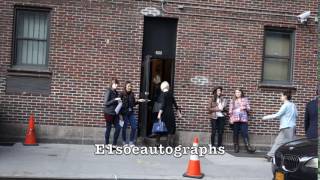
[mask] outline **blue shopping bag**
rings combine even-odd
[[[160,120],[157,122],[156,122],[153,124],[152,133],[156,134],[161,133],[166,133],[167,131],[167,129],[164,122]]]

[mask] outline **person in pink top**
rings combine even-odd
[[[256,149],[252,147],[249,142],[248,129],[248,122],[250,107],[249,102],[247,96],[246,98],[242,89],[236,89],[234,98],[230,101],[229,110],[230,120],[229,118],[230,124],[233,124],[233,136],[234,148],[234,152],[238,153],[240,148],[239,147],[239,134],[240,132],[243,138],[244,142],[244,143],[248,153],[254,153]]]

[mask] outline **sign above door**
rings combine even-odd
[[[161,15],[160,9],[159,11],[157,8],[151,7],[147,7],[145,8],[140,11],[142,15],[143,14],[145,16],[151,16],[156,17]]]

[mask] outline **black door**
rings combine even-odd
[[[174,88],[174,78],[176,43],[177,19],[165,18],[157,18],[145,17],[144,28],[143,53],[141,72],[141,79],[140,96],[148,99],[153,100],[147,104],[148,103],[141,103],[139,109],[139,136],[147,136],[151,134],[151,130],[153,121],[153,117],[152,112],[154,101],[158,94],[159,90],[156,90],[162,81],[167,81],[170,83],[172,91]]]

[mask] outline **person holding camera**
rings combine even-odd
[[[234,97],[230,102],[229,108],[230,120],[229,118],[230,124],[233,124],[233,136],[234,148],[234,152],[237,153],[239,152],[239,132],[241,132],[244,142],[246,148],[248,153],[253,153],[257,150],[250,145],[248,131],[248,124],[250,108],[249,102],[242,89],[239,88],[235,90],[235,94]]]
[[[222,92],[222,87],[218,86],[220,87],[215,88],[212,93],[213,96],[209,98],[208,107],[208,113],[210,114],[211,124],[211,145],[215,147],[215,138],[216,132],[218,135],[218,140],[217,147],[223,146],[222,145],[224,128],[226,117],[226,110],[227,102],[226,98],[223,97]]]
[[[146,102],[146,100],[144,99],[140,99],[136,100],[135,97],[133,90],[132,92],[133,87],[131,82],[127,81],[124,86],[123,92],[122,92],[120,96],[122,100],[123,104],[123,105],[120,112],[120,116],[122,116],[124,121],[122,129],[122,135],[123,145],[127,145],[128,144],[127,139],[127,133],[126,135],[128,124],[130,124],[131,129],[129,143],[130,146],[134,146],[136,133],[137,129],[137,120],[134,113],[134,107],[139,103]]]

